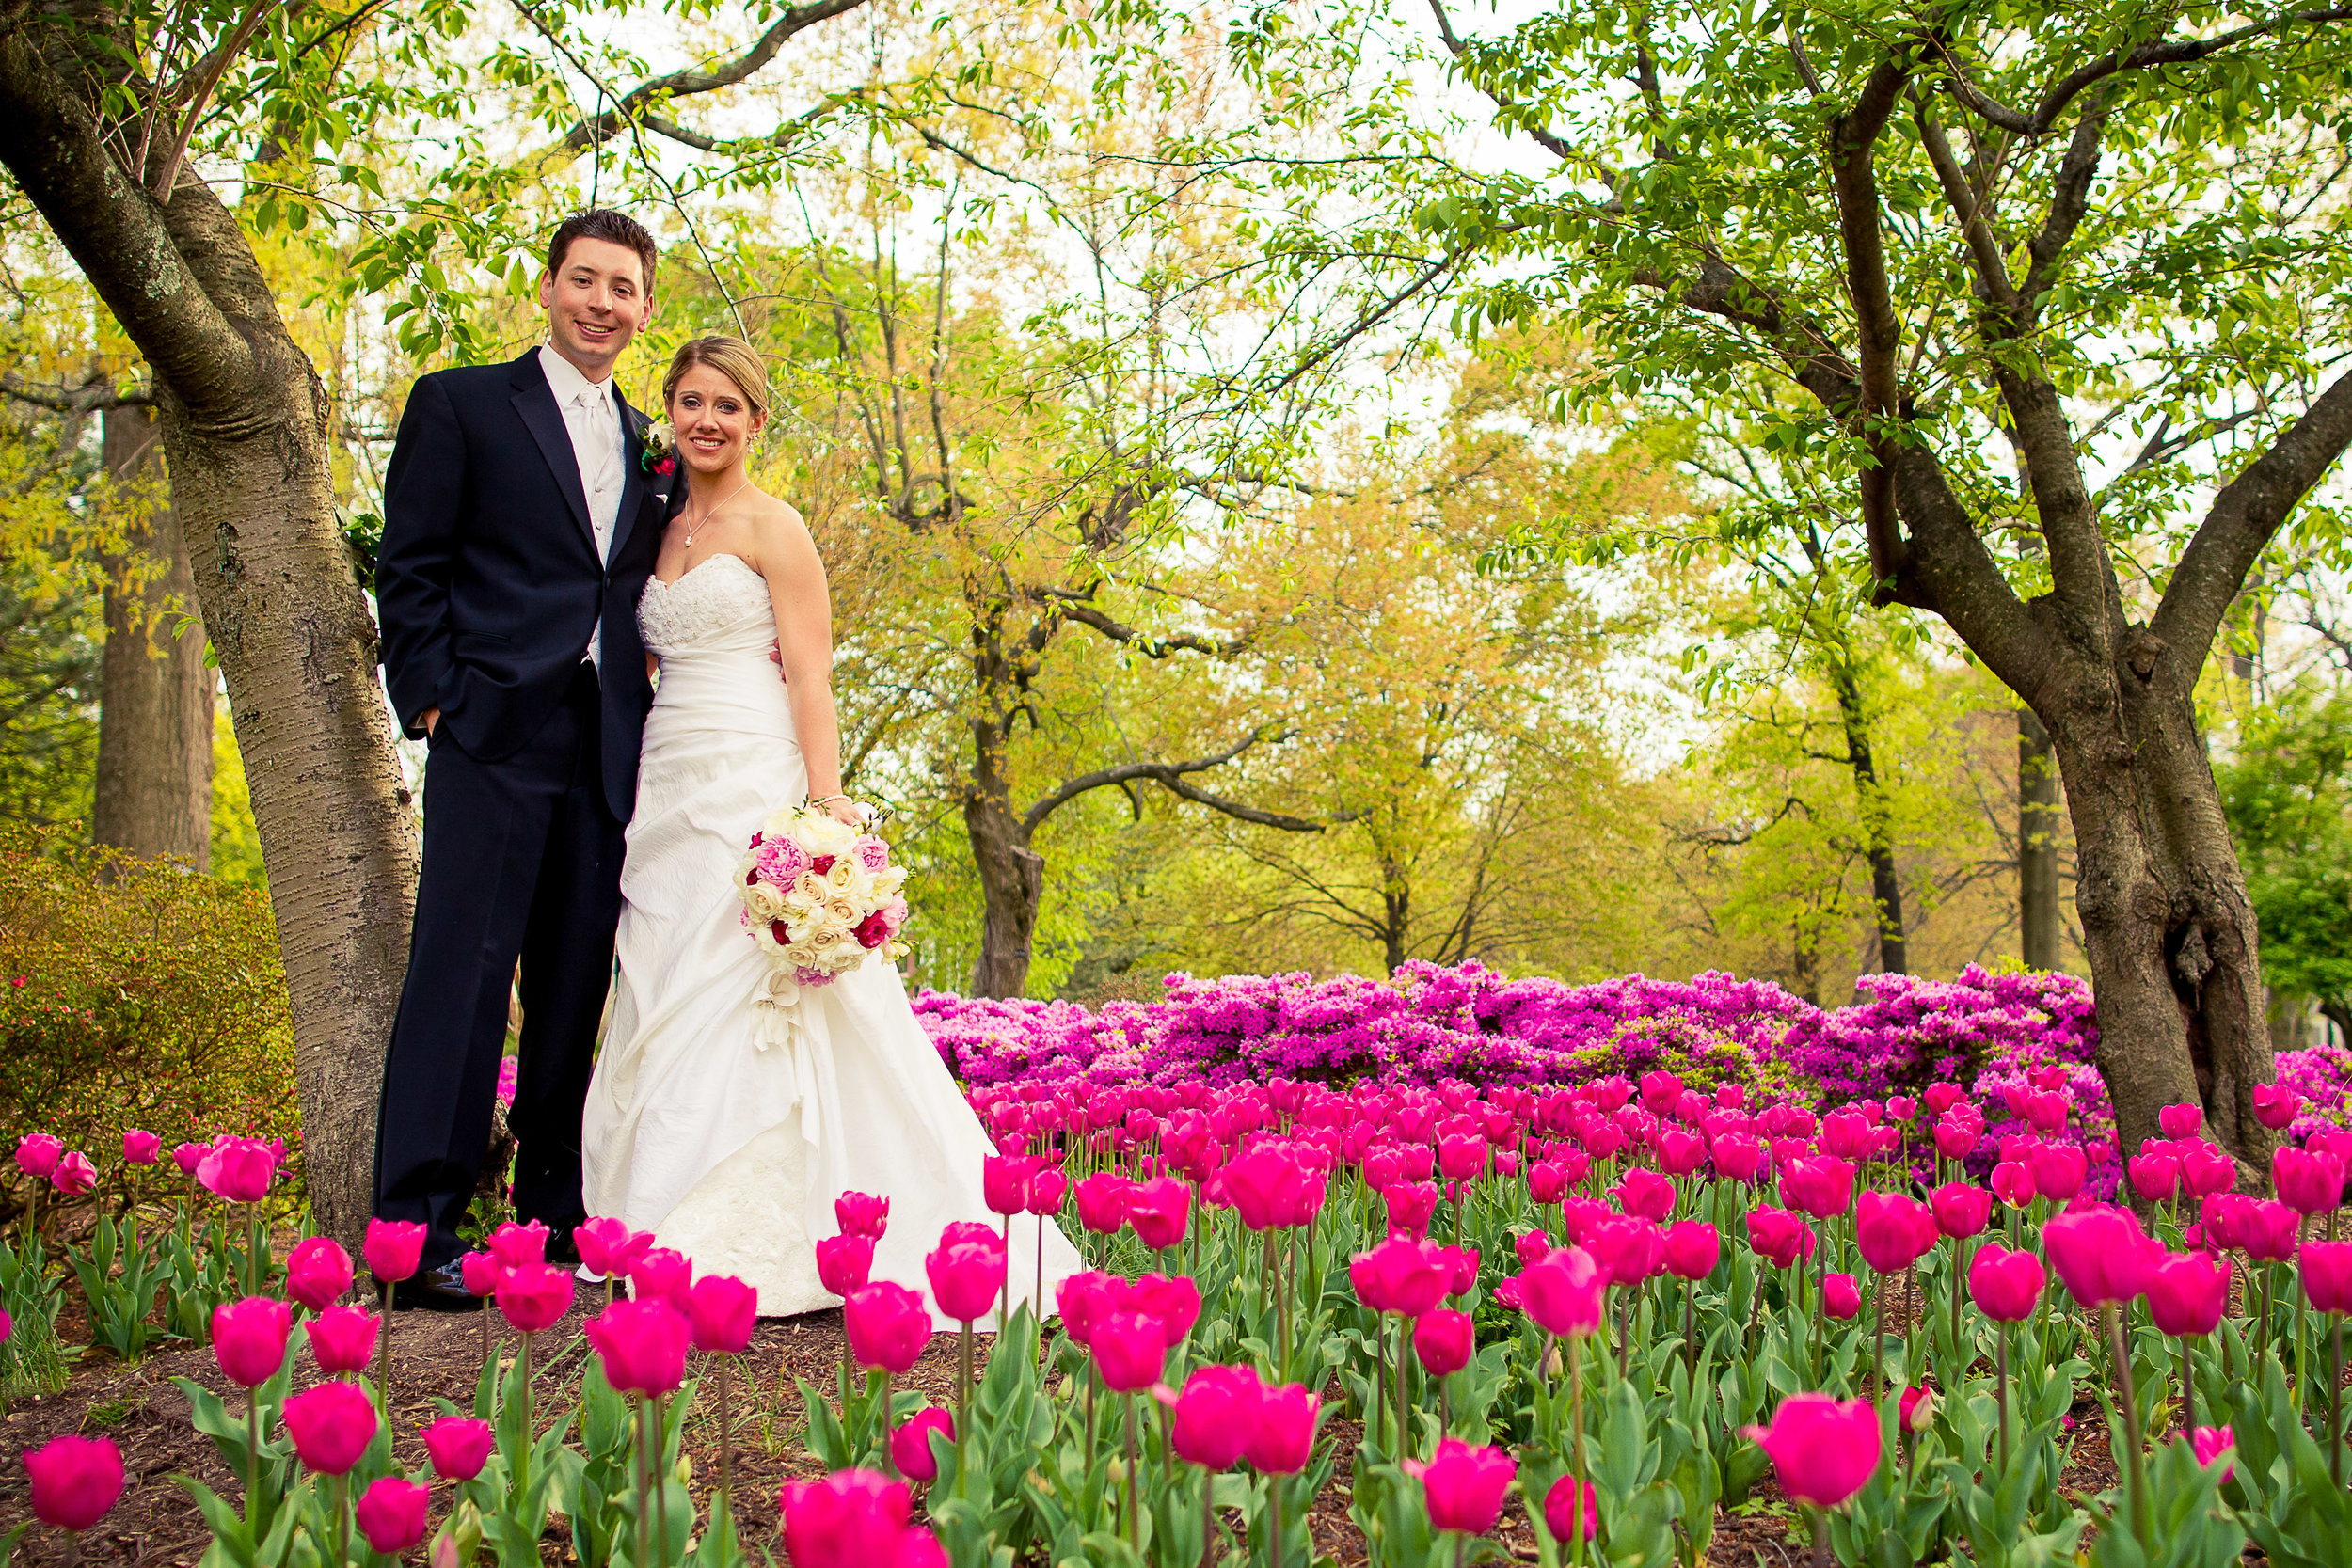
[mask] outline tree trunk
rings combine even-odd
[[[2097,670],[2077,657],[2059,656],[2060,675],[2036,707],[2052,740],[2076,839],[2078,911],[2098,1008],[2098,1063],[2111,1096],[2123,1151],[2159,1134],[2158,1112],[2169,1103],[2200,1103],[2211,1135],[2240,1162],[2242,1183],[2257,1191],[2266,1184],[2273,1136],[2252,1116],[2251,1089],[2276,1076],[2262,1005],[2256,919],[2225,823],[2191,699],[2197,671],[2175,669],[2161,640],[2132,627],[2117,670]]]
[[[108,562],[101,719],[92,822],[93,840],[146,857],[173,856],[200,871],[208,869],[215,675],[204,663],[205,633],[194,611],[198,601],[184,541],[165,487],[160,432],[149,409],[125,405],[103,414],[103,463],[117,483],[143,486],[146,506],[125,557]],[[174,621],[185,615],[189,625],[175,637]]]
[[[971,986],[973,995],[996,998],[1018,998],[1025,992],[1042,887],[1044,859],[1030,847],[1022,819],[1011,811],[1000,749],[990,743],[986,722],[977,723],[976,776],[962,801],[968,837],[983,895],[981,940]]]
[[[168,468],[205,626],[219,660],[252,793],[292,1006],[305,1167],[318,1224],[355,1248],[371,1206],[373,1133],[384,1051],[405,968],[417,855],[416,832],[376,673],[376,634],[335,520],[327,393],[287,329],[249,244],[209,185],[187,175],[159,200],[162,145],[143,182],[117,164],[83,96],[113,70],[76,36],[22,17],[0,36],[0,157],[151,368]]]
[[[2061,962],[2057,837],[2059,807],[2058,770],[2047,732],[2030,707],[2018,708],[2018,839],[2021,957],[2027,969],[2056,971]]]
[[[1858,683],[1851,665],[1834,656],[1828,663],[1837,700],[1865,832],[1867,854],[1871,872],[1875,930],[1882,971],[1892,974],[1907,973],[1907,947],[1901,893],[1883,793],[1876,777],[1873,751]]]

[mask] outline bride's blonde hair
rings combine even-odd
[[[690,340],[676,350],[662,383],[662,399],[665,410],[674,399],[678,384],[689,371],[699,366],[718,371],[736,386],[756,418],[764,418],[769,408],[769,389],[764,361],[746,341],[730,335],[711,335]]]

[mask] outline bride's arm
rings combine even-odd
[[[758,567],[768,584],[776,622],[778,650],[795,729],[807,768],[809,797],[814,800],[841,794],[839,733],[831,685],[832,650],[829,598],[823,568],[812,539],[797,513],[784,506],[779,511],[760,513],[754,521]],[[836,803],[835,816],[845,816],[847,807]]]

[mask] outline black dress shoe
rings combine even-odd
[[[449,1312],[480,1311],[485,1301],[465,1288],[462,1264],[453,1261],[439,1267],[422,1271],[399,1285],[393,1296],[394,1310],[421,1309]]]

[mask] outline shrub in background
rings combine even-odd
[[[120,1133],[134,1127],[158,1133],[166,1148],[234,1131],[299,1146],[290,1013],[271,912],[261,890],[234,887],[167,862],[143,861],[72,845],[62,832],[20,826],[0,827],[0,1132],[10,1148],[24,1131],[51,1131],[89,1154],[101,1168],[101,1194],[117,1205],[126,1196]],[[139,1191],[160,1196],[183,1181],[168,1158],[138,1177]],[[23,1181],[11,1162],[4,1170],[11,1211],[24,1203]]]

